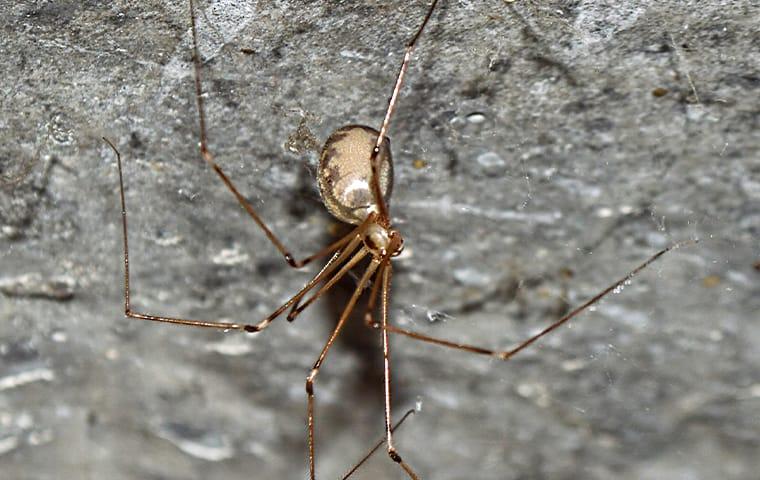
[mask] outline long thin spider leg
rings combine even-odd
[[[123,177],[121,159],[121,155],[112,142],[103,136],[103,140],[108,144],[115,154],[117,162],[119,177],[123,241],[124,257],[124,310],[125,316],[137,319],[210,328],[229,330],[245,330],[247,326],[243,324],[201,320],[186,319],[145,314],[133,311],[131,307],[130,298],[130,281],[129,258],[127,218],[126,206],[123,183]]]
[[[293,310],[289,313],[287,318],[291,321],[325,293],[365,256],[368,252],[366,248],[362,247],[359,252],[348,262],[344,266],[341,270],[332,277],[318,290],[309,298],[301,303]]]
[[[354,465],[340,480],[346,480],[354,473],[384,444],[386,440],[385,434],[369,451],[364,457],[356,463]],[[395,432],[403,423],[409,416],[415,413],[415,409],[409,409],[402,417],[391,429],[392,432]]]
[[[315,460],[314,429],[314,382],[319,372],[319,370],[335,340],[343,328],[364,288],[371,277],[377,269],[379,265],[379,261],[373,258],[360,280],[352,296],[345,307],[332,333],[328,339],[306,380],[306,390],[308,398],[308,432],[310,475],[310,480],[315,480]],[[363,256],[361,252],[354,257]],[[353,258],[349,263],[353,262]]]
[[[384,404],[387,445],[387,451],[390,458],[402,468],[412,480],[419,480],[418,476],[408,464],[404,461],[395,448],[393,441],[393,430],[391,422],[392,414],[392,403],[390,369],[391,355],[388,334],[388,312],[392,271],[392,267],[389,260],[386,260],[381,272],[382,278],[381,310],[383,343],[384,373]]]
[[[268,316],[262,322],[267,324],[284,312],[288,308],[295,304],[316,285],[325,278],[353,252],[362,240],[358,237],[351,242],[347,248],[336,257],[334,262],[331,260],[332,265],[328,265],[316,276],[300,291]],[[310,299],[308,303],[302,305],[303,309],[307,308],[311,303],[328,290],[362,259],[367,255],[367,251],[363,246],[349,261],[322,286],[318,290]]]
[[[180,318],[148,314],[132,311],[130,297],[130,284],[128,231],[126,205],[123,182],[123,173],[120,153],[109,139],[103,138],[116,155],[119,179],[124,257],[124,312],[127,317],[144,320],[226,330],[243,330],[249,332],[257,332],[266,328],[271,321],[304,295],[331,273],[339,265],[354,252],[361,242],[361,235],[367,224],[366,222],[355,229],[346,236],[349,245],[341,251],[335,253],[331,259],[319,273],[304,287],[286,303],[266,318],[257,324],[245,324]]]
[[[294,302],[289,302],[289,304],[292,303],[290,312],[288,313],[287,320],[290,322],[294,321],[295,319],[308,305],[304,305],[303,308],[300,302],[303,296],[298,296],[298,298],[293,298]],[[327,267],[326,265],[323,269]],[[277,314],[281,313],[281,311]]]
[[[365,310],[364,319],[365,323],[369,326],[375,327],[375,321],[373,315],[375,309],[378,296],[382,282],[380,281],[375,281],[370,292]],[[379,324],[376,326],[379,327]]]
[[[401,334],[420,341],[479,354],[489,355],[504,360],[508,360],[544,336],[553,331],[591,306],[635,276],[662,256],[671,251],[680,247],[697,243],[696,239],[676,243],[665,248],[656,253],[620,279],[598,293],[585,302],[545,328],[537,334],[530,337],[511,349],[501,351],[437,338],[391,325],[381,325],[374,321],[369,320],[368,325],[373,328],[386,330],[390,333]]]
[[[303,296],[299,296],[292,304],[291,309],[287,317],[288,322],[292,322],[299,315],[302,310],[298,310],[301,306],[300,302]],[[376,214],[370,214],[360,226],[355,229],[351,234],[357,237],[361,237],[365,230],[376,217]]]
[[[189,0],[189,6],[191,21],[193,52],[195,95],[199,119],[200,153],[207,164],[211,167],[234,196],[240,205],[261,229],[270,241],[279,251],[292,268],[301,268],[315,259],[329,254],[338,249],[343,245],[340,240],[326,247],[315,254],[297,261],[290,252],[266,224],[255,210],[250,202],[242,195],[222,169],[215,161],[208,147],[206,119],[201,80],[201,63],[198,45],[195,6],[194,0]]]
[[[370,161],[372,177],[371,186],[375,202],[378,207],[378,212],[381,219],[388,219],[388,209],[380,188],[379,171],[380,167],[378,162],[379,154],[390,125],[391,118],[395,110],[398,100],[399,93],[403,84],[403,80],[409,66],[412,53],[439,0],[433,0],[423,21],[415,34],[406,45],[405,52],[389,102],[376,142],[375,146],[370,157]]]
[[[293,322],[298,315],[297,311],[300,306],[300,299],[293,304],[289,313],[287,317],[286,316],[287,321],[292,322]]]
[[[355,251],[361,241],[359,237],[355,237],[346,248],[341,251],[335,253],[320,271],[298,292],[265,318],[263,322],[269,323],[284,312],[289,307],[298,305],[301,298],[331,273]],[[344,276],[340,272],[336,275]]]
[[[339,249],[345,245],[350,241],[361,237],[364,232],[368,227],[376,218],[374,214],[369,214],[367,218],[352,231],[316,253],[302,260],[296,262],[296,268],[300,268],[314,260]],[[349,248],[346,250],[353,250]]]

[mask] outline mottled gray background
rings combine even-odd
[[[512,345],[617,278],[648,255],[674,241],[698,237],[702,244],[672,253],[564,329],[507,363],[396,338],[393,343],[396,414],[419,405],[422,410],[398,433],[399,450],[425,479],[750,479],[760,471],[760,158],[760,7],[756,1],[518,1],[442,0],[415,56],[391,133],[396,166],[393,218],[407,239],[408,255],[397,262],[392,313],[395,322],[438,336],[494,347]],[[115,159],[99,137],[113,138],[125,158],[135,306],[154,313],[256,321],[304,283],[310,273],[291,271],[197,154],[186,1],[1,1],[0,6],[0,176],[0,479],[303,479],[307,477],[304,380],[352,284],[348,282],[295,325],[280,321],[258,337],[146,323],[122,318],[121,239]],[[310,253],[329,240],[337,228],[321,206],[315,187],[315,145],[347,122],[379,126],[405,43],[425,12],[425,1],[224,1],[202,3],[200,26],[212,148],[225,169],[295,253]],[[331,354],[317,383],[319,479],[335,479],[379,436],[382,428],[380,352],[374,334],[357,325]],[[403,479],[403,473],[381,453],[355,479]]]

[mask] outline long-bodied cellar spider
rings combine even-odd
[[[319,188],[324,205],[334,217],[354,227],[349,233],[308,257],[297,259],[269,226],[216,161],[209,148],[202,79],[202,62],[198,47],[195,3],[189,0],[192,31],[194,77],[199,126],[200,154],[291,267],[301,268],[320,258],[328,258],[327,262],[301,290],[263,319],[250,323],[172,317],[133,310],[130,300],[130,285],[126,203],[124,195],[121,158],[114,145],[109,142],[115,153],[118,163],[124,249],[125,286],[124,299],[126,316],[136,319],[223,330],[237,330],[250,333],[262,332],[276,319],[283,317],[292,320],[326,293],[341,279],[357,267],[360,272],[355,289],[307,377],[306,384],[308,428],[308,459],[311,480],[316,478],[315,408],[317,395],[316,382],[321,368],[336,340],[350,318],[361,297],[366,293],[365,324],[381,334],[383,347],[385,442],[388,456],[401,467],[410,479],[421,478],[395,446],[393,434],[390,333],[423,342],[466,352],[488,356],[503,361],[510,359],[620,287],[661,256],[683,244],[673,244],[657,252],[612,284],[552,322],[539,332],[507,349],[478,346],[428,335],[394,325],[389,311],[393,259],[403,251],[402,234],[394,228],[388,202],[392,188],[393,172],[388,132],[414,49],[435,12],[438,0],[432,1],[415,33],[408,42],[379,130],[370,127],[355,125],[340,127],[327,140],[322,150],[318,174]]]

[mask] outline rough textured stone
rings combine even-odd
[[[427,479],[745,479],[757,476],[760,441],[760,265],[760,62],[757,1],[653,2],[443,0],[417,50],[391,131],[396,177],[391,211],[410,248],[394,275],[393,320],[433,335],[494,347],[510,346],[601,289],[657,250],[675,241],[698,237],[702,243],[670,254],[568,326],[507,363],[395,338],[393,363],[396,416],[419,403],[422,409],[398,433],[399,452]],[[186,1],[47,2],[16,1],[0,3],[0,146],[0,473],[8,479],[307,479],[304,379],[350,290],[350,281],[293,325],[281,320],[259,335],[202,331],[123,319],[120,221],[116,161],[100,137],[112,138],[125,158],[135,308],[161,314],[256,321],[303,284],[310,273],[290,270],[198,155]],[[329,241],[336,230],[319,201],[314,174],[318,145],[335,129],[350,122],[379,127],[406,41],[425,12],[424,1],[227,1],[201,3],[200,29],[211,148],[229,175],[294,252],[308,254]],[[357,322],[329,357],[317,382],[318,472],[321,479],[335,479],[381,434],[382,380],[376,337]],[[398,467],[381,453],[356,478],[405,478]]]

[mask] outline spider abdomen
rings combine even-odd
[[[340,128],[330,135],[321,153],[318,172],[318,185],[323,202],[330,213],[342,221],[352,224],[360,224],[373,211],[377,211],[371,185],[372,170],[369,161],[379,133],[373,128],[357,125],[348,125]],[[390,143],[386,136],[379,154],[379,178],[380,188],[384,199],[387,203],[392,190],[393,172]]]

